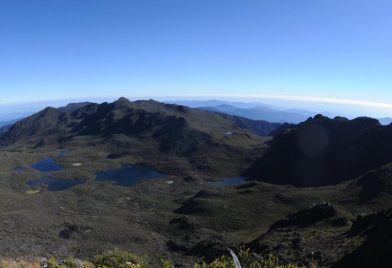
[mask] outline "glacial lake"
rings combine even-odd
[[[48,191],[60,191],[68,189],[76,185],[81,184],[83,184],[81,180],[76,178],[72,179],[62,180],[47,176],[45,176],[37,179],[31,180],[26,183],[29,187],[36,188],[46,186]]]
[[[49,158],[42,160],[36,163],[31,165],[31,167],[42,172],[46,172],[57,171],[63,170],[64,168],[57,164],[55,160],[53,158],[49,157]]]
[[[238,176],[234,176],[236,177],[231,177],[225,178],[219,181],[209,182],[208,181],[208,186],[215,188],[224,188],[233,186],[237,186],[242,184],[247,183],[246,177]]]
[[[101,182],[106,181],[112,182],[112,184],[124,186],[128,187],[133,186],[141,182],[146,180],[157,179],[164,177],[165,175],[150,167],[143,165],[126,165],[116,169],[112,169],[105,171],[100,171],[96,173],[96,180]]]

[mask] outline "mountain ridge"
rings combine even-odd
[[[298,125],[286,124],[274,132],[274,139],[269,143],[269,147],[263,156],[246,171],[244,175],[254,179],[277,184],[291,184],[297,186],[318,186],[334,184],[357,177],[368,171],[375,169],[392,161],[392,142],[389,138],[392,134],[392,126],[382,126],[377,119],[362,117],[351,120],[341,117],[329,118],[321,115],[317,115]]]
[[[140,162],[144,162],[157,166],[169,155],[187,163],[179,167],[175,163],[169,164],[171,168],[178,168],[188,169],[188,165],[195,170],[203,170],[207,172],[227,172],[233,169],[235,173],[251,159],[261,152],[264,141],[269,139],[268,135],[280,125],[262,121],[255,121],[244,118],[200,110],[178,105],[166,104],[151,100],[130,101],[125,98],[121,98],[114,102],[98,104],[90,103],[72,104],[63,108],[48,107],[39,112],[19,121],[0,137],[0,143],[2,147],[23,148],[52,148],[68,146],[101,146],[111,153],[138,157]],[[249,155],[246,160],[242,155]]]

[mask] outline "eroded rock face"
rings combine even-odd
[[[284,228],[288,227],[292,227],[296,226],[300,228],[303,228],[311,226],[322,220],[335,216],[336,210],[334,206],[327,202],[316,204],[310,208],[301,210],[293,214],[289,215],[285,218],[278,221],[271,226],[270,229]]]

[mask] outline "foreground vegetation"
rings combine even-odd
[[[146,260],[126,251],[117,250],[113,250],[97,256],[91,260],[83,261],[78,259],[70,258],[60,261],[52,257],[46,261],[38,260],[29,262],[21,261],[1,261],[0,266],[2,268],[37,268],[41,267],[54,268],[146,268],[151,267]],[[238,254],[238,257],[235,255],[222,256],[209,263],[206,262],[194,264],[193,268],[237,268],[235,261],[237,258],[243,268],[295,268],[306,267],[295,264],[281,264],[277,258],[272,256],[265,258],[263,258],[253,253],[246,249],[241,249]],[[175,266],[171,260],[162,260],[161,268],[175,268]],[[315,268],[316,266],[310,264],[310,268]]]

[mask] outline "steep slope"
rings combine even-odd
[[[331,119],[318,115],[298,125],[285,125],[275,133],[274,138],[264,156],[250,167],[244,175],[263,181],[278,184],[291,184],[297,186],[317,186],[335,184],[345,180],[352,179],[366,172],[379,167],[392,161],[392,126],[382,126],[376,119],[366,118],[359,118],[352,120],[340,118]]]
[[[11,125],[3,125],[5,126],[1,126],[0,129],[0,136],[4,134],[9,131],[9,129],[13,126]]]
[[[11,125],[18,121],[18,119],[13,119],[15,120],[0,121],[0,128],[6,127]]]
[[[4,145],[13,143],[22,140],[27,139],[38,136],[45,137],[58,137],[62,135],[66,130],[64,129],[65,125],[63,122],[64,118],[64,114],[55,108],[49,107],[31,116],[17,122],[0,138],[0,144]]]

